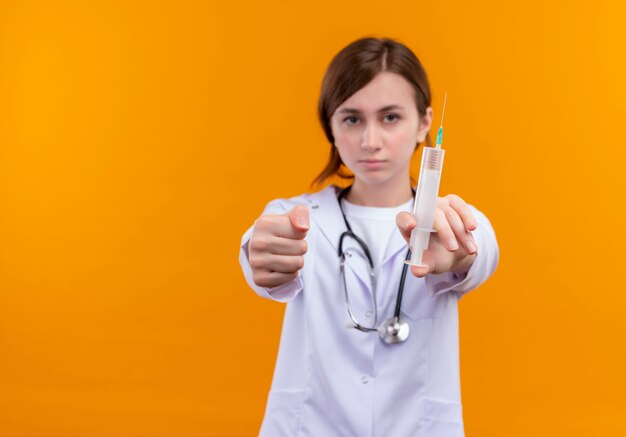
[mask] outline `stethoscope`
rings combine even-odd
[[[344,291],[347,308],[353,327],[363,332],[377,331],[381,339],[388,344],[395,344],[403,342],[408,338],[410,331],[408,323],[404,320],[400,319],[400,312],[405,280],[408,268],[408,264],[404,262],[402,274],[398,289],[395,308],[394,315],[377,328],[377,311],[376,286],[374,272],[374,266],[371,254],[368,247],[364,241],[353,232],[342,208],[341,201],[352,187],[348,186],[341,191],[338,196],[339,207],[348,231],[343,232],[340,237],[338,247],[338,255],[340,259],[340,268],[343,281]],[[367,259],[369,267],[369,274],[371,283],[374,302],[374,322],[373,327],[366,327],[359,323],[351,309],[345,275],[345,254],[343,250],[343,242],[345,237],[349,237],[356,241],[361,248]],[[411,252],[409,247],[405,260],[410,260],[411,256]],[[414,196],[416,191],[412,189]]]

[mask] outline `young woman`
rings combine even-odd
[[[411,187],[410,160],[420,143],[430,144],[429,131],[432,119],[431,96],[427,77],[418,59],[406,46],[389,39],[364,38],[351,43],[336,55],[324,76],[319,103],[319,117],[331,147],[330,160],[315,182],[322,183],[336,174],[353,182],[345,189],[332,185],[316,193],[272,201],[242,238],[240,262],[248,284],[262,297],[287,303],[274,377],[261,430],[262,436],[400,436],[455,437],[464,435],[460,394],[457,302],[463,294],[480,286],[495,270],[499,255],[495,234],[486,216],[454,193],[438,198],[434,229],[424,259],[427,266],[404,269],[410,234],[416,223],[411,213],[414,195]]]

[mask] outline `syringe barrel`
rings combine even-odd
[[[430,235],[430,232],[434,232],[433,226],[437,200],[445,151],[439,148],[424,147],[422,155],[422,161],[415,200],[413,214],[417,222],[417,227],[412,231],[411,236],[410,245],[412,252],[412,256],[409,263],[415,265],[422,265],[422,252],[427,249]]]

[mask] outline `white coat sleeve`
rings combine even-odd
[[[293,300],[303,288],[302,271],[301,269],[297,277],[278,287],[268,288],[257,286],[254,282],[248,256],[248,245],[254,229],[254,224],[244,234],[241,241],[239,260],[245,279],[248,284],[259,296],[281,302],[287,302]],[[269,203],[262,214],[283,214],[291,209],[299,203],[284,199],[278,199]]]
[[[478,287],[488,279],[494,272],[497,266],[499,258],[499,249],[494,230],[486,216],[472,205],[468,205],[470,208],[477,222],[477,228],[471,232],[476,243],[477,247],[477,256],[467,272],[447,272],[439,274],[430,274],[425,276],[425,281],[427,293],[432,297],[445,292],[453,290],[462,295]]]

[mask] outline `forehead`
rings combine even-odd
[[[406,109],[415,108],[415,93],[413,88],[407,80],[399,74],[388,72],[383,72],[379,74],[365,86],[352,95],[337,108],[337,111],[347,108],[353,109],[357,109],[363,112],[373,112],[385,106],[398,105]]]

